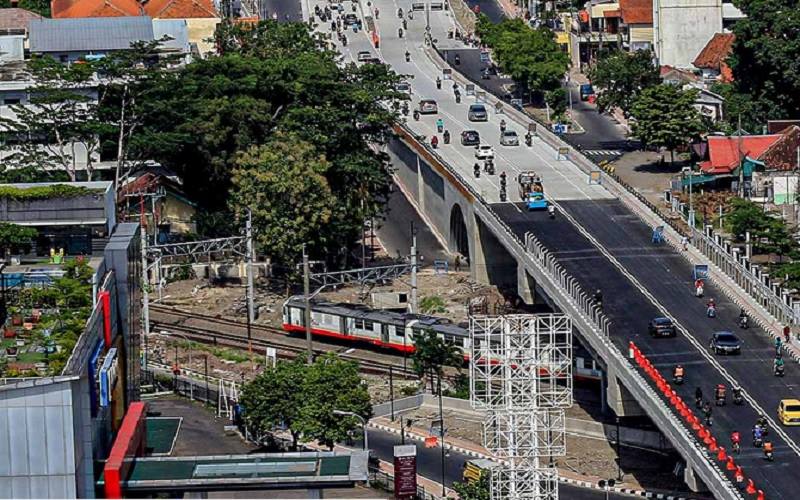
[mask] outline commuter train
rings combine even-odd
[[[377,346],[408,353],[414,352],[414,336],[429,328],[447,342],[455,345],[464,352],[468,352],[470,347],[467,325],[457,325],[445,318],[373,309],[357,304],[323,302],[311,300],[311,331],[314,335],[360,342],[366,342]],[[288,332],[305,332],[304,313],[305,305],[302,297],[292,297],[283,304],[283,329]]]
[[[410,353],[414,351],[414,336],[420,334],[425,330],[431,329],[443,340],[458,347],[467,359],[471,344],[469,336],[468,325],[455,323],[445,318],[374,309],[359,304],[335,303],[311,300],[311,331],[313,335],[350,341],[366,343],[400,352]],[[290,333],[305,333],[304,320],[305,303],[303,297],[292,297],[284,303],[282,313],[283,329]],[[602,374],[592,357],[577,348],[573,350],[574,376],[578,378],[598,380]]]

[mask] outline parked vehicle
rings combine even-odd
[[[580,98],[583,101],[587,101],[591,95],[596,94],[591,84],[583,84],[579,86]]]

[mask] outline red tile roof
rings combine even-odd
[[[141,3],[136,0],[51,0],[51,11],[54,18],[109,17],[132,16],[146,15],[154,18],[169,19],[198,18],[211,18],[220,17],[216,11],[211,0],[151,0]]]
[[[27,27],[30,20],[35,19],[42,19],[39,14],[20,8],[4,8],[0,10],[0,30],[18,30],[27,31]]]
[[[111,17],[134,16],[142,15],[143,10],[140,4],[134,0],[51,0],[51,13],[53,18],[75,18],[98,17]]]
[[[652,0],[620,0],[620,8],[622,20],[626,24],[653,24],[653,4]]]
[[[759,161],[763,161],[767,170],[789,171],[795,169],[797,165],[797,152],[800,147],[800,127],[793,125],[782,131],[780,138],[766,149],[766,151],[759,157]]]
[[[712,136],[708,138],[708,144],[709,160],[698,163],[701,171],[707,174],[727,174],[732,172],[737,166],[740,160],[746,157],[754,159],[759,159],[765,151],[782,137],[781,135],[763,135],[761,136],[723,137]]]
[[[732,50],[732,46],[735,40],[735,35],[732,33],[716,33],[700,52],[693,63],[695,67],[702,68],[720,70],[722,65]]]
[[[143,5],[147,15],[156,18],[179,19],[188,18],[209,18],[220,17],[216,11],[211,0],[149,0]]]

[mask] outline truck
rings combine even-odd
[[[518,176],[519,194],[521,200],[529,210],[540,210],[547,209],[548,203],[544,195],[541,177],[533,171],[523,171]]]

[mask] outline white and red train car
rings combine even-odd
[[[435,331],[438,336],[465,352],[470,351],[469,334],[466,325],[457,325],[445,318],[373,309],[357,304],[335,303],[311,300],[311,331],[313,335],[367,343],[402,352],[414,352],[414,337],[429,329]],[[304,318],[305,303],[303,297],[292,297],[283,304],[283,330],[300,333],[305,331]]]

